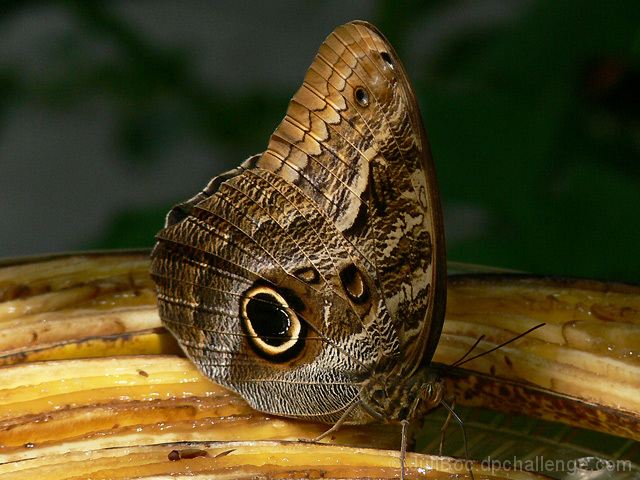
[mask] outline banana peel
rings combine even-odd
[[[279,459],[300,455],[319,459],[325,446],[295,443],[298,438],[313,438],[326,430],[324,425],[273,417],[252,411],[239,397],[207,380],[182,356],[173,338],[162,328],[155,305],[154,285],[148,275],[148,251],[68,255],[8,262],[0,268],[0,366],[0,437],[0,479],[60,469],[60,475],[42,478],[62,478],[86,475],[92,478],[128,478],[125,467],[118,472],[105,464],[130,462],[151,475],[175,473],[186,465],[203,465],[200,471],[235,472],[222,479],[265,474],[265,463],[284,476],[335,472],[319,460],[296,466]],[[553,420],[638,440],[640,436],[640,287],[589,281],[562,280],[514,275],[465,275],[450,277],[447,316],[434,364],[459,405],[479,406]],[[391,478],[398,473],[398,454],[380,448],[398,449],[400,432],[389,424],[340,428],[328,441],[335,444],[377,447],[373,450],[344,449],[342,460],[328,461],[331,467],[340,464],[348,470],[336,470],[344,478],[355,478],[367,469],[361,461],[368,455],[379,456],[374,476]],[[506,346],[455,369],[447,367],[459,359],[482,337],[470,357],[499,345],[542,321],[547,325]],[[447,472],[422,466],[411,470],[428,456],[407,456],[407,476]],[[173,445],[170,451],[207,451],[206,455],[169,461],[165,445]],[[251,452],[272,452],[271,460],[246,460]],[[72,464],[85,473],[74,475],[64,464]]]
[[[473,355],[483,355],[465,365],[465,369],[452,370],[442,366],[436,367],[447,380],[447,388],[462,405],[482,407],[509,413],[521,413],[541,419],[561,422],[640,441],[640,287],[588,280],[559,279],[518,275],[486,275],[450,277],[447,312],[443,332],[434,360],[447,365],[455,363],[479,338],[483,337]],[[540,323],[545,325],[516,341],[484,355],[488,351]]]
[[[238,396],[204,378],[188,360],[180,357],[163,355],[136,355],[63,360],[18,364],[3,368],[0,392],[0,464],[27,458],[37,451],[39,455],[98,448],[109,448],[160,442],[195,441],[226,441],[272,439],[295,440],[319,436],[328,428],[323,424],[286,420],[255,412]],[[389,425],[372,425],[367,428],[346,427],[337,431],[334,441],[353,444],[395,446],[399,444],[399,434],[389,437]]]
[[[260,479],[284,478],[327,479],[369,478],[384,479],[399,478],[400,470],[396,452],[331,445],[267,441],[255,442],[200,442],[124,447],[85,452],[68,452],[59,456],[49,455],[31,458],[24,461],[24,465],[13,464],[6,467],[6,474],[15,480],[38,478],[42,480],[72,478],[110,479],[151,478]],[[466,463],[453,459],[408,453],[405,471],[405,479],[437,479],[451,478],[467,472]],[[538,480],[547,477],[524,471],[495,470],[475,463],[472,467],[476,478],[480,477],[490,479],[509,478],[515,480]]]

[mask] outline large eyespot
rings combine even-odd
[[[369,291],[363,275],[354,264],[348,264],[340,273],[340,279],[347,294],[352,301],[357,304],[365,303],[369,298]]]
[[[367,91],[364,87],[359,86],[355,88],[354,93],[354,97],[357,103],[363,107],[365,107],[369,105],[369,95]]]
[[[254,351],[264,358],[274,361],[287,361],[299,353],[304,345],[306,330],[306,325],[302,323],[295,312],[281,294],[273,287],[266,285],[259,285],[252,288],[246,292],[241,301],[240,312],[241,323],[250,344]]]

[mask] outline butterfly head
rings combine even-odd
[[[429,411],[439,406],[444,394],[444,383],[426,366],[409,376],[402,373],[400,368],[395,369],[387,375],[370,377],[363,385],[361,396],[361,402],[363,410],[367,411],[372,417],[384,422],[395,422],[420,418]]]

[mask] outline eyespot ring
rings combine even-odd
[[[367,107],[369,104],[369,94],[365,88],[361,86],[359,86],[355,88],[354,93],[354,98],[355,100],[359,105],[363,107]]]
[[[269,285],[258,285],[251,288],[243,295],[240,305],[240,316],[241,324],[249,344],[256,353],[265,359],[277,362],[289,360],[299,354],[305,342],[306,332],[306,324],[303,323],[284,297],[273,287]]]

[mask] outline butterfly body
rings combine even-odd
[[[443,385],[427,370],[442,328],[445,297],[444,235],[435,171],[415,96],[394,50],[375,28],[363,22],[354,22],[338,28],[326,39],[264,153],[247,159],[239,168],[213,179],[201,193],[171,210],[152,255],[151,273],[158,286],[160,317],[201,371],[214,380],[240,393],[254,408],[269,413],[326,422],[364,423],[376,420],[397,421],[410,418],[440,403]]]

